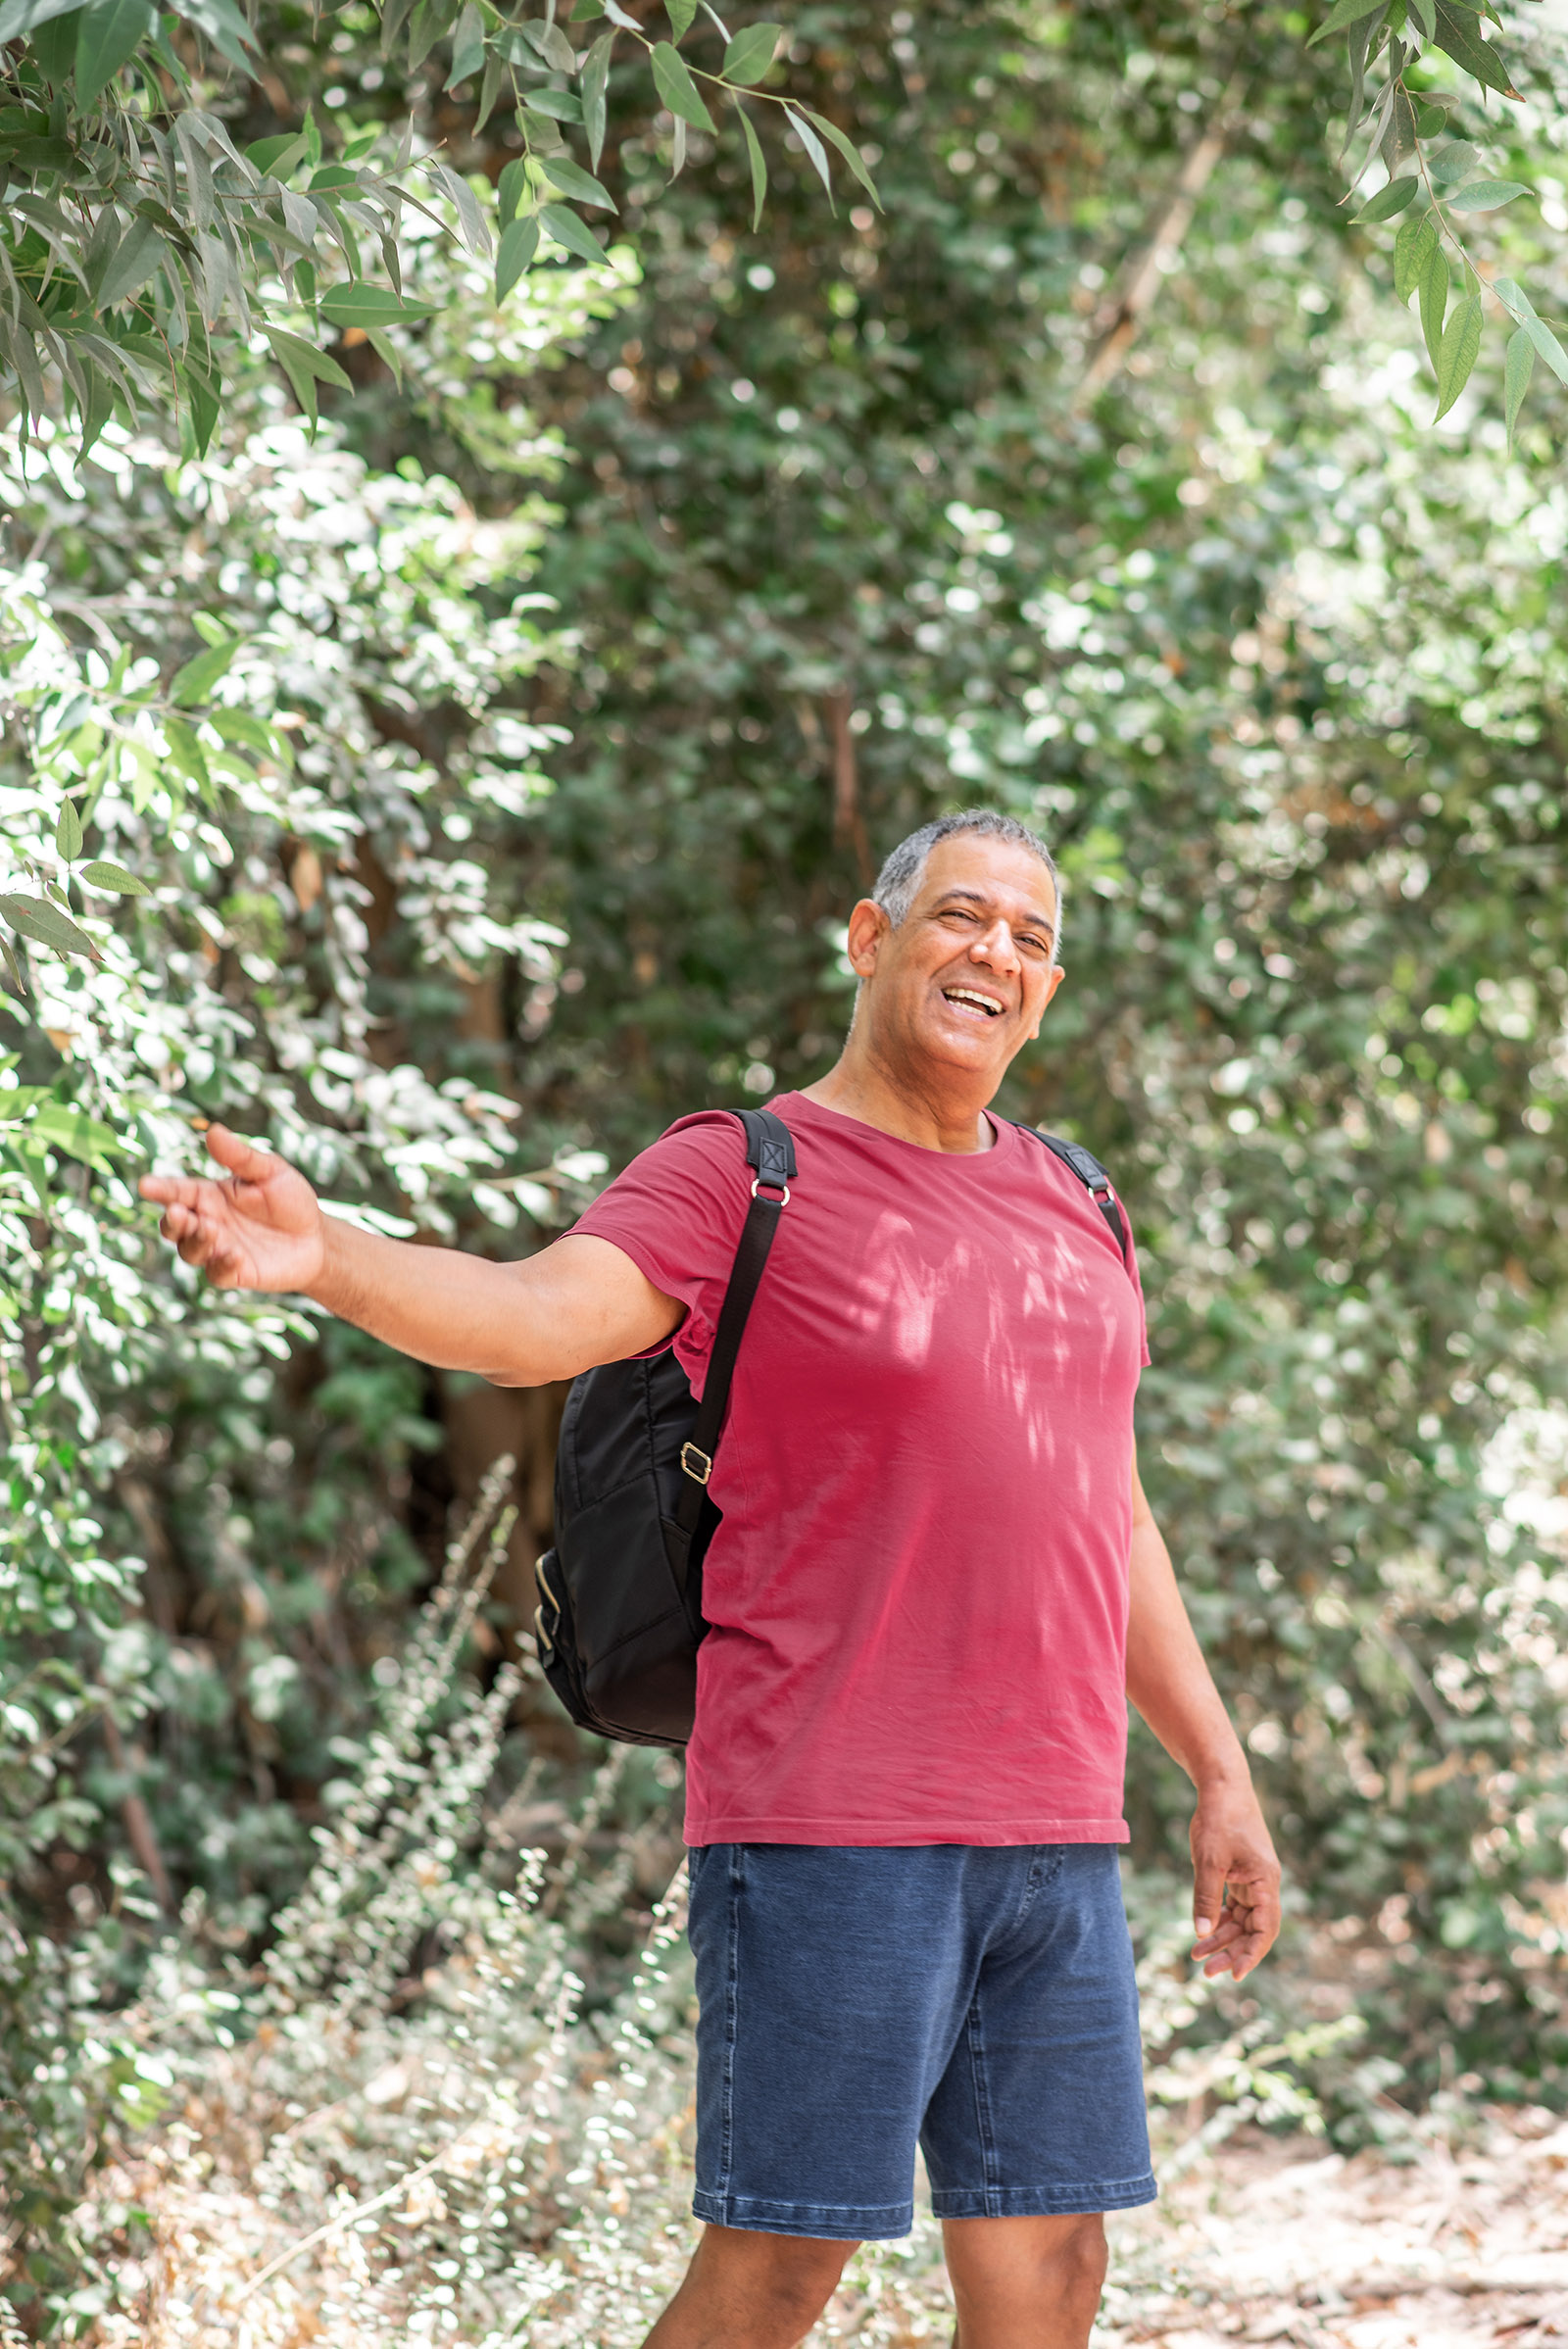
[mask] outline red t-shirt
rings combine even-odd
[[[794,1134],[800,1166],[745,1334],[710,1492],[724,1516],[705,1559],[695,1736],[688,1750],[686,1840],[874,1845],[1122,1840],[1133,1402],[1146,1346],[1141,1291],[1086,1188],[1043,1147],[1004,1122],[991,1150],[962,1155],[922,1149],[792,1093],[772,1104]],[[613,1243],[687,1311],[672,1345],[699,1394],[752,1183],[737,1120],[707,1112],[681,1120],[612,1183],[574,1229]]]

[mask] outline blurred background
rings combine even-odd
[[[632,2341],[680,2249],[684,1978],[663,1896],[681,1861],[677,1757],[606,1751],[570,1730],[530,1663],[531,1560],[548,1537],[559,1393],[506,1394],[419,1367],[295,1307],[211,1295],[161,1251],[130,1188],[144,1164],[196,1166],[206,1117],[266,1137],[380,1226],[509,1258],[540,1247],[674,1116],[808,1083],[833,1061],[850,1003],[841,925],[890,846],[941,808],[994,805],[1043,829],[1066,875],[1065,988],[1000,1105],[1088,1144],[1113,1170],[1139,1235],[1154,1356],[1139,1403],[1144,1477],[1263,1791],[1288,1871],[1290,1921],[1276,1961],[1238,1991],[1191,1992],[1179,1955],[1188,1790],[1146,1735],[1134,1733],[1129,1883],[1162,2129],[1189,2163],[1239,2129],[1323,2131],[1326,2149],[1414,2160],[1434,2116],[1557,2112],[1568,2100],[1564,1279],[1568,1276],[1563,393],[1541,381],[1508,450],[1496,339],[1440,425],[1417,322],[1394,302],[1388,230],[1346,226],[1343,56],[1283,7],[807,2],[789,11],[788,84],[857,142],[880,187],[827,201],[798,143],[770,148],[771,196],[755,232],[743,162],[698,135],[672,186],[669,122],[612,88],[604,177],[622,200],[605,262],[531,271],[498,312],[485,270],[416,220],[404,268],[437,314],[407,344],[402,376],[352,327],[315,439],[262,348],[203,458],[177,414],[111,423],[82,463],[59,426],[6,426],[0,682],[7,830],[52,835],[60,793],[110,739],[125,750],[93,806],[111,853],[144,880],[101,964],[34,952],[0,1002],[7,1081],[72,1106],[0,1132],[6,1297],[0,2131],[16,2338]],[[323,18],[272,4],[245,139],[320,113],[416,122],[466,172],[493,182],[517,143],[438,62],[410,79],[355,4]],[[1567,274],[1568,158],[1553,28],[1533,9],[1520,107],[1458,99],[1486,160],[1538,193],[1477,233],[1548,311]],[[914,2252],[871,2262],[842,2337],[936,2339]],[[160,680],[208,655],[213,722],[159,732]],[[252,2291],[259,2271],[320,2228],[317,2253]]]

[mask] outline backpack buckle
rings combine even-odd
[[[712,1466],[712,1457],[689,1441],[683,1444],[679,1457],[682,1470],[695,1481],[704,1487],[708,1486]]]

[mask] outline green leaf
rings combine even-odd
[[[673,40],[677,44],[684,38],[697,13],[697,0],[666,0],[666,12],[672,28]]]
[[[809,118],[844,158],[878,209],[882,209],[880,198],[858,148],[845,132],[825,117],[813,111]]]
[[[1419,283],[1432,254],[1438,247],[1439,233],[1435,222],[1429,215],[1403,222],[1397,233],[1395,248],[1395,283],[1396,298],[1402,303],[1406,302]]]
[[[197,655],[177,670],[168,689],[169,700],[177,708],[186,709],[197,707],[209,699],[214,688],[227,671],[240,648],[241,638],[230,637]]]
[[[255,142],[245,149],[246,159],[259,173],[284,179],[306,154],[307,140],[302,132],[284,132]]]
[[[1479,354],[1482,326],[1482,301],[1478,292],[1469,294],[1458,303],[1445,326],[1436,361],[1439,400],[1434,422],[1449,411],[1463,390]]]
[[[1493,280],[1492,291],[1518,324],[1536,316],[1534,306],[1519,284],[1508,276]]]
[[[605,249],[598,244],[585,224],[565,205],[546,204],[541,209],[537,219],[543,227],[558,244],[587,262],[603,265],[606,258]]]
[[[1423,334],[1432,363],[1437,366],[1444,326],[1449,280],[1447,260],[1440,242],[1433,249],[1424,267],[1419,283],[1419,309]]]
[[[760,222],[767,189],[767,173],[764,155],[755,128],[747,112],[737,101],[737,109],[743,128],[750,166],[754,198],[754,233]]]
[[[785,106],[785,117],[797,132],[809,159],[818,172],[829,198],[830,208],[833,208],[833,194],[829,165],[825,149],[805,118],[792,107]]]
[[[1524,328],[1536,352],[1561,383],[1568,384],[1568,354],[1553,332],[1538,318],[1533,316],[1524,321]]]
[[[395,347],[381,329],[368,326],[366,331],[368,342],[387,367],[400,389],[402,384],[402,360]]]
[[[74,1105],[52,1099],[38,1107],[28,1132],[52,1148],[92,1166],[125,1154],[126,1144],[109,1127],[91,1117]]]
[[[1408,0],[1409,14],[1416,22],[1427,39],[1434,39],[1436,30],[1436,20],[1434,0]],[[1420,135],[1429,135],[1424,132]]]
[[[337,192],[349,189],[361,190],[364,184],[361,173],[340,164],[323,165],[314,171],[308,183],[308,192],[312,194]]]
[[[452,64],[444,88],[449,90],[480,72],[484,58],[484,24],[474,0],[466,0],[452,35]]]
[[[32,56],[44,79],[52,91],[58,92],[73,74],[79,17],[74,11],[53,19],[33,35],[30,45]]]
[[[179,370],[179,376],[187,397],[193,449],[198,458],[204,456],[211,442],[221,413],[221,381],[216,369],[205,371],[193,366],[182,366]]]
[[[195,784],[203,793],[211,787],[211,778],[199,739],[193,726],[172,711],[166,711],[161,718],[170,759],[176,771]]]
[[[1309,48],[1368,17],[1381,17],[1387,13],[1387,0],[1336,0],[1328,17],[1305,44]]]
[[[147,220],[134,220],[117,249],[113,252],[93,292],[96,305],[101,309],[111,309],[139,290],[167,258],[170,250],[164,237]]]
[[[517,215],[520,207],[527,200],[531,181],[526,160],[519,158],[504,166],[497,186],[499,226],[504,230]]]
[[[100,0],[100,4],[82,10],[77,25],[74,68],[76,105],[84,110],[92,107],[141,42],[153,30],[156,19],[150,0]]]
[[[415,323],[435,314],[433,304],[407,301],[391,289],[360,280],[334,287],[320,299],[319,310],[328,322],[344,329],[381,327],[394,323]]]
[[[764,22],[748,25],[730,41],[724,55],[722,72],[725,79],[742,86],[754,86],[762,80],[772,64],[784,28],[778,24]]]
[[[560,193],[580,203],[615,212],[618,208],[600,182],[566,156],[551,156],[542,160],[542,167],[552,186]]]
[[[1438,46],[1482,84],[1517,101],[1519,94],[1493,47],[1480,38],[1475,13],[1449,0],[1434,0],[1436,23],[1434,38]]]
[[[322,381],[352,392],[352,382],[339,365],[325,354],[299,337],[266,324],[264,330],[276,358],[283,368],[314,432],[318,418],[317,381]]]
[[[528,216],[511,221],[503,231],[498,248],[495,275],[495,297],[498,307],[533,260],[540,240],[539,220]]]
[[[578,66],[577,53],[557,24],[526,22],[518,27],[523,37],[553,70],[570,74],[576,73]]]
[[[31,1110],[38,1101],[48,1098],[48,1088],[39,1086],[15,1086],[0,1090],[0,1123],[11,1124],[18,1122]]]
[[[606,130],[606,94],[614,35],[612,30],[600,36],[590,48],[582,70],[581,82],[583,114],[591,164],[596,171],[602,154]]]
[[[578,122],[583,120],[583,105],[573,92],[549,87],[531,88],[527,93],[526,104],[530,111],[545,115],[557,121]]]
[[[0,913],[19,934],[63,953],[80,953],[95,960],[101,958],[98,949],[84,931],[49,900],[25,895],[0,895]]]
[[[249,73],[251,60],[247,53],[258,50],[257,36],[231,0],[173,0],[174,12],[197,28],[212,45],[242,73]]]
[[[712,119],[697,90],[685,63],[668,43],[657,43],[650,53],[655,82],[661,99],[671,114],[694,127],[710,132],[715,128]]]
[[[73,12],[80,4],[80,0],[0,0],[0,45],[27,35],[46,23]]]
[[[1527,328],[1521,325],[1510,337],[1506,348],[1504,380],[1506,423],[1509,455],[1513,452],[1517,418],[1531,382],[1537,354]]]
[[[1443,108],[1433,105],[1425,105],[1417,112],[1415,126],[1417,135],[1424,140],[1441,136],[1447,128],[1447,116]]]
[[[1487,178],[1470,182],[1446,196],[1445,200],[1450,210],[1464,214],[1482,213],[1498,209],[1519,197],[1533,192],[1526,184],[1504,180]]]
[[[1374,196],[1360,214],[1356,216],[1352,224],[1368,224],[1385,220],[1407,209],[1417,193],[1420,183],[1416,176],[1408,175],[1392,180]]]
[[[150,894],[146,885],[121,865],[111,860],[97,859],[84,864],[76,878],[86,887],[99,893],[133,896],[145,896]]]
[[[79,815],[74,804],[68,800],[62,804],[57,824],[55,841],[56,853],[67,863],[74,862],[81,854],[84,836]]]
[[[1428,160],[1428,173],[1435,186],[1461,181],[1477,161],[1477,148],[1466,141],[1455,141],[1439,148]]]

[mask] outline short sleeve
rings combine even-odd
[[[751,1197],[744,1129],[732,1114],[705,1111],[679,1121],[616,1176],[572,1228],[572,1235],[602,1239],[621,1249],[656,1288],[683,1304],[687,1313],[671,1339],[648,1350],[656,1354],[671,1344],[696,1392],[700,1394],[717,1319]]]
[[[1132,1284],[1138,1306],[1140,1340],[1140,1362],[1142,1367],[1151,1367],[1152,1359],[1148,1338],[1147,1306],[1142,1285],[1137,1250],[1130,1218],[1125,1204],[1117,1194],[1117,1201],[1128,1237],[1125,1260],[1129,1278]]]

